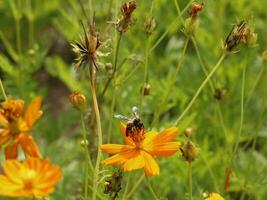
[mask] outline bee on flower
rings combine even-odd
[[[135,116],[133,119],[129,119],[120,115],[121,118],[127,120],[127,125],[121,123],[120,127],[122,134],[125,139],[126,145],[116,144],[105,144],[100,146],[101,150],[109,154],[116,154],[104,160],[102,163],[106,165],[122,165],[122,169],[125,171],[130,171],[139,169],[143,168],[147,176],[159,175],[160,171],[159,165],[158,165],[154,157],[167,157],[175,154],[179,150],[180,146],[180,142],[173,142],[177,134],[178,130],[176,127],[172,127],[165,130],[161,133],[154,131],[146,131],[137,113],[136,107],[134,107],[133,110]]]
[[[41,159],[29,157],[25,161],[21,162],[14,160],[9,160],[5,161],[2,166],[3,170],[3,174],[0,174],[0,196],[13,197],[22,197],[26,198],[39,197],[44,197],[54,192],[55,186],[62,178],[62,173],[59,167],[55,165],[51,164],[51,162],[47,159],[41,160]]]
[[[28,133],[36,122],[41,116],[43,112],[40,109],[42,100],[41,97],[37,97],[30,102],[23,115],[24,101],[19,99],[10,99],[1,103],[0,106],[0,148],[4,146],[6,159],[16,159],[18,156],[18,148],[20,145],[25,154],[32,157],[36,157],[40,158],[41,156],[39,149],[32,136],[31,137]]]

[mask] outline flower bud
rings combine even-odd
[[[197,157],[199,153],[199,149],[193,142],[189,141],[187,143],[183,143],[180,149],[180,150],[182,153],[183,158],[188,162],[190,162],[194,161]]]
[[[146,83],[143,87],[142,86],[140,91],[143,96],[148,96],[150,94],[150,90],[151,88],[150,84]]]
[[[86,107],[86,97],[82,94],[81,94],[78,92],[73,92],[69,95],[69,99],[72,105],[77,109],[81,111],[84,111]]]
[[[187,138],[191,138],[193,133],[193,129],[190,127],[189,127],[185,129],[184,134]]]
[[[88,145],[88,140],[82,140],[80,144],[82,147],[87,147]]]

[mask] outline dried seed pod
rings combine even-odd
[[[155,30],[157,25],[156,22],[155,18],[152,16],[148,16],[145,20],[144,24],[144,28],[145,32],[147,35],[151,35],[154,31]]]
[[[140,93],[144,96],[148,96],[150,94],[150,90],[151,88],[150,84],[146,83],[143,87],[140,88]]]
[[[118,32],[126,32],[133,21],[132,16],[133,11],[136,9],[137,5],[135,0],[133,0],[127,3],[122,4],[121,9],[122,18],[120,19],[116,25],[116,30],[117,28]]]

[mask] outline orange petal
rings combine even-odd
[[[19,138],[19,142],[24,152],[28,154],[28,155],[32,157],[41,158],[41,154],[38,147],[33,138],[33,137],[26,134],[20,134]]]
[[[172,128],[169,128],[165,130],[161,133],[156,136],[153,141],[154,143],[158,143],[171,142],[176,136],[178,132],[178,128],[174,127],[170,127]]]
[[[132,158],[126,161],[123,166],[123,170],[126,171],[130,171],[142,168],[146,165],[145,164],[144,158],[142,152],[137,150],[136,152],[135,150],[135,157]]]
[[[170,156],[176,153],[179,149],[181,145],[181,143],[179,142],[165,142],[167,143],[153,144],[153,143],[149,145],[143,147],[145,151],[146,151],[152,155],[155,156],[160,156],[165,157]]]
[[[33,99],[27,108],[25,114],[25,119],[28,126],[28,127],[32,127],[35,122],[39,119],[43,112],[40,110],[42,101],[42,98],[40,97],[35,97],[37,98]]]
[[[160,171],[160,169],[157,163],[153,157],[149,154],[143,151],[142,151],[145,163],[144,169],[147,176],[159,175]]]
[[[126,137],[126,125],[124,123],[120,123],[120,128],[123,135],[125,139],[127,145],[131,145],[134,146],[135,144],[133,140],[129,137]]]
[[[105,145],[101,145],[100,148],[100,149],[106,153],[111,154],[115,154],[123,152],[130,150],[131,150],[135,147],[127,145],[113,144],[103,144]]]
[[[16,160],[8,160],[2,165],[4,173],[8,179],[9,179],[15,184],[21,185],[23,184],[23,180],[21,176],[22,175],[23,177],[23,174],[17,173],[23,168],[23,164],[22,164]]]
[[[7,128],[8,126],[8,122],[6,118],[0,113],[0,126],[4,128]]]
[[[15,183],[11,181],[8,177],[1,175],[0,176],[0,196],[6,196],[13,197],[17,197],[17,190],[21,188],[22,186]]]
[[[18,146],[19,142],[18,138],[15,138],[13,144],[6,147],[5,150],[5,156],[7,160],[13,159],[17,159],[18,155]]]
[[[6,144],[9,140],[11,137],[10,131],[8,130],[0,130],[0,148],[1,146],[1,145]]]
[[[110,157],[102,161],[103,164],[108,165],[119,165],[124,164],[127,160],[136,156],[136,150],[128,150],[130,151],[123,152]]]

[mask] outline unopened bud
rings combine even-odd
[[[82,140],[80,144],[82,147],[87,147],[88,145],[88,140]]]
[[[69,95],[69,99],[73,106],[77,109],[81,111],[84,111],[86,107],[86,97],[82,94],[81,94],[78,92],[73,92]]]
[[[184,134],[186,137],[191,138],[193,133],[193,129],[190,127],[189,127],[185,129]]]
[[[150,84],[146,83],[143,87],[142,86],[140,91],[143,96],[148,96],[150,94],[150,90],[151,88]]]
[[[194,161],[197,157],[199,153],[199,149],[193,142],[189,141],[186,143],[182,144],[181,148],[180,149],[180,150],[182,153],[183,158],[188,162],[190,162]]]

